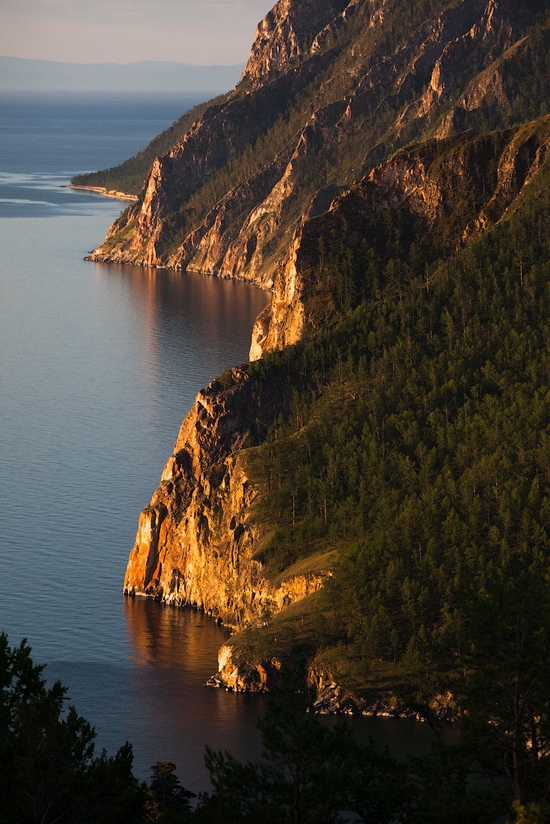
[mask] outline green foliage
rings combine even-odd
[[[497,821],[506,808],[502,799],[486,782],[480,783],[471,752],[462,744],[454,745],[447,744],[442,735],[435,735],[430,751],[424,757],[408,757],[409,774],[413,787],[404,817],[406,824],[440,824],[444,821],[448,824],[486,824]]]
[[[265,752],[262,762],[242,764],[229,754],[207,750],[206,762],[214,789],[214,795],[202,799],[202,809],[207,821],[250,822],[260,819],[269,822],[285,822],[329,824],[339,819],[337,815],[341,799],[340,789],[343,778],[344,754],[335,737],[328,729],[320,725],[311,709],[312,695],[305,685],[304,674],[295,675],[291,673],[269,704],[266,714],[259,722]]]
[[[515,824],[547,824],[550,820],[550,809],[548,805],[530,804],[525,806],[515,802],[513,807],[515,815],[513,820]]]
[[[227,95],[221,95],[207,102],[197,105],[185,112],[167,129],[159,135],[146,147],[133,157],[125,161],[120,165],[103,170],[77,175],[71,181],[72,185],[102,187],[108,190],[120,191],[129,194],[138,195],[142,188],[152,163],[156,157],[168,152],[184,135],[209,106],[218,105],[226,99]]]
[[[485,824],[496,819],[505,809],[503,801],[485,786],[481,786],[474,781],[472,754],[466,746],[448,746],[440,735],[434,735],[432,747],[428,755],[400,761],[371,741],[359,743],[342,720],[333,726],[322,722],[313,712],[311,692],[305,684],[305,669],[283,669],[283,682],[275,693],[270,695],[266,712],[259,725],[265,750],[259,762],[241,763],[229,753],[206,751],[206,762],[214,789],[213,793],[202,795],[193,820],[210,824],[251,824],[260,820],[275,824],[328,824],[346,821],[365,824],[439,824],[444,821],[454,824]]]
[[[395,785],[401,779],[405,788],[409,788],[405,768],[385,750],[380,750],[372,744],[362,746],[357,743],[344,723],[329,727],[315,716],[312,705],[313,693],[305,684],[305,669],[300,667],[295,670],[284,670],[282,685],[270,697],[265,715],[259,722],[264,748],[262,761],[241,763],[228,753],[206,751],[206,762],[214,789],[213,793],[202,796],[195,814],[197,821],[228,824],[263,821],[275,824],[329,824],[343,821],[342,814],[344,810],[354,811],[359,817],[353,820],[390,824],[407,798],[407,790]]]
[[[260,820],[275,824],[328,824],[346,821],[382,824],[436,824],[442,814],[452,824],[466,820],[481,824],[500,812],[502,806],[485,791],[468,786],[473,758],[467,747],[449,748],[436,736],[431,754],[402,762],[370,742],[359,744],[344,721],[329,726],[314,714],[312,689],[307,685],[305,661],[294,668],[284,668],[281,686],[270,695],[265,715],[258,721],[264,747],[261,761],[241,763],[230,754],[205,749],[214,792],[202,794],[194,811],[189,802],[195,795],[181,786],[172,762],[156,762],[148,787],[137,782],[132,773],[132,749],[128,743],[113,757],[93,756],[95,732],[73,707],[64,712],[65,690],[58,682],[48,689],[41,675],[44,668],[33,664],[27,642],[11,650],[4,633],[0,637],[0,682],[2,686],[0,752],[2,767],[0,778],[3,803],[0,813],[1,822],[66,822],[70,824],[132,824],[144,821],[173,824],[196,821],[211,824],[251,824]],[[532,816],[543,808],[516,808],[521,820],[544,821]]]
[[[457,691],[459,703],[466,711],[463,721],[465,737],[478,752],[478,757],[486,773],[506,778],[520,804],[546,801],[550,790],[550,619],[548,608],[549,579],[548,562],[542,542],[531,551],[518,549],[499,564],[494,564],[485,584],[473,601],[469,619],[469,648],[463,659],[465,671]]]
[[[336,821],[344,803],[362,820],[422,822],[488,821],[498,813],[495,800],[470,785],[472,763],[500,780],[516,806],[517,821],[543,821],[550,784],[549,578],[550,470],[550,180],[547,171],[496,227],[464,248],[456,245],[493,190],[505,135],[486,131],[546,114],[548,103],[548,2],[528,3],[539,17],[522,44],[499,59],[508,106],[455,111],[454,129],[472,128],[483,134],[467,144],[463,164],[476,163],[477,174],[468,181],[458,172],[448,179],[455,205],[429,229],[404,210],[378,209],[353,232],[345,222],[320,240],[305,296],[312,325],[325,331],[250,365],[254,389],[293,398],[290,411],[269,425],[259,420],[250,436],[249,469],[264,492],[258,513],[273,533],[260,558],[274,574],[315,553],[338,551],[339,561],[322,594],[322,613],[314,637],[318,650],[335,650],[366,678],[380,666],[393,667],[405,689],[422,702],[449,685],[466,718],[463,749],[436,748],[428,758],[403,769],[377,752],[355,751],[341,729],[336,737],[315,722],[302,684],[286,695],[286,706],[274,704],[262,724],[267,755],[259,764],[242,764],[227,753],[206,753],[215,793],[202,798],[195,816],[202,821]],[[347,26],[331,35],[329,67],[301,91],[242,105],[242,122],[226,160],[181,203],[176,203],[161,244],[177,245],[231,189],[239,191],[228,204],[224,227],[228,238],[236,234],[251,206],[269,192],[302,132],[308,151],[292,158],[296,193],[281,222],[285,232],[321,186],[346,187],[401,145],[420,138],[437,123],[419,120],[395,137],[395,118],[422,95],[432,67],[419,65],[393,95],[384,82],[374,82],[339,140],[323,139],[342,117],[359,54],[368,55],[365,71],[387,66],[417,27],[459,2],[411,0],[386,5],[383,23],[372,27],[366,3]],[[485,67],[473,60],[438,115],[449,115],[467,84]],[[526,140],[513,173],[522,183],[538,143]],[[404,788],[397,807],[390,807],[383,772]],[[432,141],[429,160],[444,167],[448,145]],[[344,769],[354,777],[344,799],[337,783]],[[315,109],[319,128],[303,131]],[[228,371],[219,380],[224,389],[232,385]]]
[[[226,368],[218,378],[217,380],[220,385],[222,389],[227,389],[234,385],[235,382],[231,368]]]
[[[128,824],[142,820],[144,789],[132,775],[132,747],[127,743],[110,759],[104,751],[99,757],[94,757],[94,731],[87,721],[78,715],[74,707],[65,710],[66,690],[58,681],[49,689],[41,675],[44,667],[33,664],[28,646],[24,640],[17,648],[9,648],[7,637],[3,632],[0,636],[0,684],[2,688],[2,699],[0,707],[0,794],[2,798],[0,822],[11,822],[50,824],[57,822],[96,824],[108,820],[114,824]]]
[[[149,784],[149,797],[146,805],[147,815],[147,820],[151,822],[162,822],[162,824],[181,824],[192,820],[190,799],[196,797],[194,793],[182,787],[175,772],[177,766],[172,762],[161,761],[151,767],[152,775]]]
[[[285,352],[269,355],[251,369],[257,382],[287,381],[297,390],[292,413],[274,422],[264,443],[249,460],[266,493],[261,516],[274,526],[274,535],[262,558],[277,569],[322,549],[339,548],[340,560],[324,591],[324,618],[316,641],[321,648],[340,645],[345,654],[371,665],[381,661],[396,665],[411,689],[428,698],[467,658],[477,631],[471,619],[482,593],[519,557],[527,564],[548,558],[550,397],[547,389],[550,370],[550,212],[547,178],[539,180],[538,196],[524,201],[516,213],[466,248],[437,261],[422,246],[421,232],[409,226],[407,242],[394,252],[404,217],[387,214],[384,247],[352,237],[350,277],[359,306],[333,327]],[[550,583],[542,575],[537,597],[545,605],[550,599]],[[342,260],[343,237],[333,244],[336,261]],[[542,682],[538,708],[549,698]],[[528,778],[530,797],[536,800],[534,779]],[[534,612],[541,633],[542,614]]]

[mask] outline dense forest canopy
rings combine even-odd
[[[548,738],[550,619],[549,535],[550,511],[550,348],[550,174],[546,165],[529,194],[505,220],[462,248],[441,257],[433,254],[437,244],[423,245],[423,226],[407,223],[399,210],[373,216],[385,229],[368,235],[340,235],[319,252],[320,277],[329,276],[344,317],[336,324],[287,350],[270,354],[251,366],[251,381],[290,384],[296,394],[291,414],[274,422],[249,451],[250,472],[264,488],[259,516],[272,527],[260,558],[274,574],[333,550],[339,558],[320,596],[311,601],[308,633],[303,633],[304,611],[275,618],[276,633],[289,646],[331,664],[337,678],[355,692],[389,684],[412,702],[423,701],[428,718],[449,695],[456,712],[466,707],[477,737],[486,733],[488,749],[483,766],[496,775],[506,775],[518,800],[544,801],[548,790]],[[273,634],[255,635],[253,650],[259,656],[272,652]],[[251,630],[235,640],[248,656]]]
[[[331,28],[313,53],[311,43],[258,90],[249,74],[231,96],[186,119],[187,135],[155,167],[169,179],[158,200],[153,249],[162,265],[185,265],[214,225],[223,254],[240,235],[254,209],[266,209],[284,181],[289,195],[263,234],[253,226],[246,248],[253,263],[264,240],[262,264],[281,274],[292,235],[300,239],[302,258],[297,258],[306,323],[301,340],[248,365],[248,380],[260,395],[267,386],[293,401],[274,419],[259,410],[242,452],[251,480],[262,493],[254,514],[266,537],[256,556],[271,579],[328,564],[330,572],[321,591],[239,633],[232,642],[244,662],[275,656],[292,663],[304,654],[313,665],[328,664],[337,682],[358,695],[388,686],[408,705],[431,720],[445,709],[464,719],[464,741],[471,747],[457,772],[481,767],[518,805],[518,821],[544,821],[550,796],[550,392],[550,162],[549,80],[550,8],[543,0],[515,4],[411,0],[387,3],[375,26],[371,3],[358,2],[349,22]],[[469,52],[474,35],[449,36],[449,44],[462,43],[461,59],[446,63],[451,46],[434,60],[436,33],[447,26],[452,34],[461,14],[505,9],[508,22]],[[146,223],[144,192],[113,229],[102,253],[141,254],[136,226]],[[193,172],[168,175],[206,125],[214,131],[219,117],[228,135]],[[211,753],[210,762],[222,792],[235,792],[235,780],[253,770]],[[121,189],[119,172],[110,170],[100,185]],[[398,176],[404,167],[424,182],[415,188]],[[220,393],[233,391],[230,370],[217,382]],[[418,821],[410,811],[399,820],[394,810],[388,820]],[[462,807],[454,820],[475,820]],[[329,190],[324,208],[311,208]]]

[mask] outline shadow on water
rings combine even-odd
[[[68,687],[70,700],[84,717],[97,727],[97,749],[105,748],[111,754],[127,740],[133,743],[136,775],[143,779],[149,778],[151,765],[159,760],[174,761],[182,785],[196,792],[211,789],[203,758],[205,745],[230,752],[241,761],[259,759],[262,749],[260,735],[255,723],[265,710],[267,697],[235,693],[205,687],[204,683],[216,670],[218,649],[228,638],[229,632],[203,613],[189,608],[176,608],[140,598],[124,598],[121,605],[127,632],[128,654],[120,663],[79,661],[49,662],[47,672],[50,682],[58,678]],[[433,733],[427,725],[409,719],[346,717],[345,719],[360,742],[372,738],[378,746],[387,746],[393,754],[402,758],[409,754],[420,755],[428,752]],[[323,716],[321,722],[328,725],[336,724],[337,718]],[[448,733],[451,740],[457,733],[451,726]]]

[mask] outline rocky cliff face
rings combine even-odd
[[[347,188],[400,145],[425,135],[436,125],[439,138],[453,133],[467,114],[489,105],[509,119],[510,107],[502,65],[515,66],[514,47],[526,40],[520,36],[532,19],[526,6],[506,0],[465,0],[457,4],[435,3],[433,16],[413,27],[399,0],[323,0],[317,3],[280,0],[261,23],[241,82],[227,101],[207,109],[169,153],[155,160],[141,196],[112,227],[104,244],[91,255],[94,259],[191,270],[249,280],[271,290],[284,269],[294,278],[290,261],[303,216],[329,208],[328,188],[334,194]],[[253,354],[298,338],[304,326],[300,308],[283,325],[293,332],[266,333],[266,319],[261,317],[254,332]],[[293,283],[275,288],[274,306],[279,304],[295,291]]]
[[[318,42],[319,34],[325,30],[349,4],[349,0],[305,0],[299,3],[292,0],[280,0],[259,24],[249,59],[243,74],[243,85],[252,88],[258,88],[275,77],[288,72],[289,68],[311,52],[314,42]]]
[[[424,222],[427,236],[435,236],[450,250],[503,219],[516,200],[531,183],[547,158],[550,138],[550,119],[546,117],[526,126],[481,137],[469,134],[433,141],[400,152],[359,181],[346,193],[334,199],[328,211],[319,216],[304,217],[294,236],[287,258],[275,280],[272,302],[258,317],[253,330],[250,356],[252,360],[261,357],[263,352],[286,346],[299,340],[307,329],[318,329],[335,320],[338,313],[332,299],[330,285],[320,275],[319,245],[322,238],[328,245],[332,236],[358,231],[361,235],[369,235],[369,218],[375,210],[403,209]],[[474,211],[463,209],[465,196],[471,200]],[[318,312],[321,303],[325,311]]]
[[[262,624],[268,617],[305,598],[322,586],[329,570],[291,574],[272,582],[257,557],[267,533],[255,507],[262,492],[249,469],[250,440],[292,406],[290,385],[259,388],[244,367],[238,367],[224,381],[216,380],[200,394],[182,427],[151,503],[141,514],[135,545],[130,555],[124,586],[126,594],[150,596],[176,605],[193,604],[235,629]],[[502,219],[522,200],[541,197],[540,174],[550,163],[550,115],[525,126],[483,136],[468,134],[430,142],[400,152],[356,184],[349,192],[334,199],[328,211],[304,219],[291,247],[287,263],[275,283],[273,302],[256,324],[254,344],[259,350],[285,346],[319,323],[318,300],[323,297],[318,276],[320,238],[348,232],[368,235],[370,217],[378,210],[403,209],[423,223],[426,233],[451,250]],[[211,684],[241,691],[262,691],[269,688],[280,668],[280,658],[241,659],[230,642],[220,653],[219,669]],[[399,715],[406,711],[389,695],[374,695],[368,701],[344,694],[326,675],[319,679],[320,711],[334,710]],[[463,209],[464,190],[478,206],[474,211]],[[448,713],[447,704],[437,712]],[[309,281],[314,272],[315,289]]]
[[[341,685],[331,665],[316,659],[308,669],[308,681],[316,695],[314,706],[316,713],[323,715],[345,714],[370,717],[413,718],[417,720],[452,721],[456,719],[456,705],[452,693],[434,694],[421,713],[407,704],[405,700],[390,689],[369,689],[359,695]],[[221,647],[218,654],[218,672],[208,680],[207,685],[236,692],[266,693],[279,683],[282,665],[280,658],[274,656],[258,659],[253,656],[243,658],[230,642]]]
[[[147,508],[141,513],[135,545],[130,555],[123,589],[127,595],[144,595],[176,605],[192,604],[236,629],[259,620],[306,596],[322,585],[323,575],[295,574],[274,585],[266,578],[261,563],[254,559],[263,539],[262,525],[253,515],[258,492],[247,471],[246,453],[242,449],[261,414],[265,422],[284,411],[290,402],[284,391],[257,393],[244,369],[236,368],[233,372],[234,385],[226,390],[217,380],[199,394],[192,409],[182,425],[174,450],[163,471],[160,485]]]
[[[324,274],[320,248],[334,237],[368,236],[375,212],[399,209],[422,224],[427,243],[436,238],[439,249],[452,250],[506,217],[524,196],[538,196],[537,174],[547,162],[550,133],[549,116],[517,127],[513,79],[523,65],[538,65],[526,6],[504,0],[466,0],[456,3],[434,3],[435,13],[411,30],[400,0],[322,0],[316,3],[281,0],[261,24],[241,83],[229,99],[207,109],[171,151],[155,160],[143,192],[112,227],[105,243],[91,255],[95,259],[192,270],[252,281],[273,292],[272,302],[258,318],[252,332],[251,359],[284,347],[333,322],[340,312]],[[184,423],[150,504],[143,512],[124,581],[124,591],[179,605],[193,604],[236,629],[258,624],[321,587],[327,572],[289,574],[272,581],[259,559],[267,528],[257,513],[261,490],[250,469],[251,443],[293,403],[290,385],[258,388],[243,366],[201,392]],[[230,643],[222,650],[215,684],[236,689],[265,690],[281,666],[277,656],[251,662],[238,660]],[[345,702],[328,670],[312,675],[328,709]],[[459,131],[480,113],[487,113],[510,128],[482,135]],[[399,713],[391,697],[374,697],[357,711]]]

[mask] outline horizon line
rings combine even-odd
[[[181,66],[197,68],[205,68],[216,67],[231,68],[244,66],[247,61],[242,61],[235,63],[189,63],[176,61],[160,60],[144,60],[132,61],[125,63],[118,63],[114,61],[89,62],[63,61],[40,58],[31,58],[8,55],[0,55],[0,59],[15,60],[27,62],[44,63],[52,63],[56,65],[69,66],[129,66],[158,64],[163,65]]]

